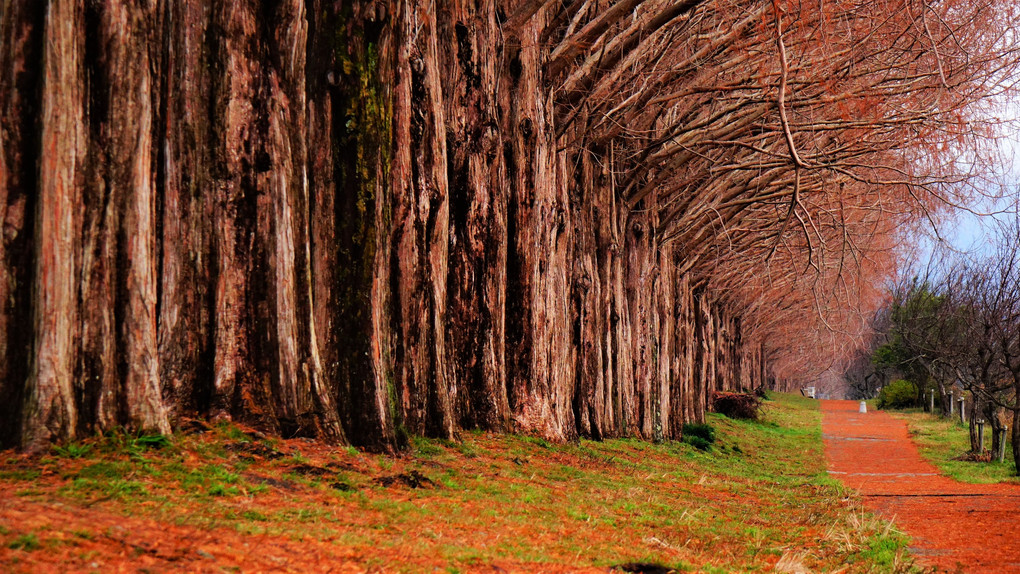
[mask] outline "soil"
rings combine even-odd
[[[895,527],[912,537],[911,550],[920,564],[930,566],[937,572],[1003,573],[1020,571],[1020,547],[1014,540],[1020,528],[1020,486],[1005,484],[982,485],[961,483],[941,474],[934,466],[922,459],[915,445],[911,442],[905,422],[880,411],[858,414],[859,401],[822,401],[823,429],[830,474],[861,493],[867,507],[893,522]]]

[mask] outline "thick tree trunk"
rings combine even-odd
[[[506,294],[508,241],[507,230],[507,169],[505,151],[509,145],[506,111],[512,102],[505,86],[514,81],[491,38],[499,34],[498,9],[494,2],[482,2],[472,6],[451,4],[439,18],[443,47],[440,59],[444,71],[443,94],[449,127],[446,132],[446,144],[449,150],[447,167],[451,194],[450,274],[448,278],[450,307],[449,337],[453,354],[451,375],[456,393],[460,420],[464,425],[503,430],[510,428],[510,413],[506,382]]]
[[[30,362],[23,393],[25,400],[22,417],[21,443],[28,449],[35,450],[53,440],[76,437],[79,412],[75,403],[74,372],[80,339],[79,310],[76,279],[80,272],[80,211],[85,143],[84,124],[84,35],[82,6],[70,0],[55,0],[47,5],[42,62],[42,95],[38,121],[40,149],[38,164],[37,202],[35,211],[34,280],[31,297],[33,334]]]
[[[18,444],[24,426],[23,411],[30,361],[35,336],[32,299],[36,254],[34,243],[39,184],[38,162],[43,152],[40,131],[37,124],[41,109],[39,98],[45,73],[40,65],[46,48],[47,5],[42,2],[6,2],[0,13],[0,155],[0,286],[0,445]]]
[[[402,22],[402,33],[399,42],[394,142],[405,142],[396,146],[393,163],[394,204],[393,229],[395,282],[397,286],[393,325],[397,332],[395,376],[404,426],[412,433],[452,437],[456,426],[454,407],[456,387],[451,379],[452,363],[447,338],[447,281],[449,264],[450,192],[447,170],[447,136],[444,132],[447,124],[440,77],[444,68],[439,60],[437,22],[423,14],[435,14],[435,5],[422,14],[406,6],[398,17]]]
[[[515,3],[487,0],[469,6],[432,1],[330,3],[323,0],[87,3],[8,1],[0,14],[0,224],[0,442],[34,449],[116,426],[166,433],[184,416],[230,417],[285,436],[313,436],[383,449],[399,446],[411,433],[452,438],[461,427],[536,433],[557,440],[633,435],[657,440],[679,437],[684,421],[703,420],[713,391],[762,386],[769,370],[760,336],[742,328],[739,311],[720,304],[674,245],[662,243],[657,190],[632,206],[621,198],[616,141],[588,142],[582,113],[567,127],[549,70],[550,52],[568,23],[552,4],[519,14]]]
[[[213,129],[209,122],[213,59],[209,49],[211,20],[205,7],[194,3],[176,2],[168,5],[163,42],[165,49],[160,95],[162,106],[160,128],[162,139],[159,164],[162,204],[159,318],[159,373],[164,398],[172,417],[203,412],[208,408],[212,394],[215,319],[213,282],[215,261],[212,250],[214,203],[211,198]]]
[[[157,79],[152,78],[152,68],[159,69],[160,59],[148,42],[159,23],[159,16],[152,6],[142,8],[129,2],[110,1],[89,16],[97,28],[88,42],[97,41],[99,53],[89,101],[98,103],[88,110],[96,141],[87,147],[91,154],[85,186],[87,214],[82,231],[83,250],[81,301],[99,303],[82,305],[83,366],[78,382],[94,381],[92,389],[81,389],[83,397],[96,401],[94,426],[108,429],[123,421],[133,428],[169,433],[169,422],[159,383],[157,331],[157,246],[156,159],[158,146],[155,141]]]

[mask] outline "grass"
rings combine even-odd
[[[1012,448],[1007,439],[1006,451],[1004,462],[978,462],[954,460],[970,450],[969,428],[960,423],[958,418],[950,419],[931,415],[918,409],[909,409],[901,411],[888,411],[894,416],[906,420],[909,432],[923,457],[949,476],[962,482],[983,484],[1018,481],[1015,466],[1012,460]],[[991,441],[990,430],[986,426],[986,447],[990,448]]]
[[[88,444],[75,443],[71,443],[63,446],[53,446],[53,453],[57,456],[75,459],[81,458],[90,453],[92,449],[92,445]]]
[[[18,536],[6,544],[7,548],[14,550],[34,551],[42,547],[35,534],[24,534]]]
[[[684,443],[618,439],[557,444],[536,437],[466,432],[460,441],[412,439],[410,451],[394,456],[300,441],[271,440],[234,425],[218,424],[199,434],[182,434],[169,441],[120,434],[89,440],[41,458],[12,458],[0,466],[0,492],[32,490],[22,498],[29,504],[57,504],[76,509],[77,520],[29,525],[0,521],[0,538],[9,549],[46,528],[47,534],[99,545],[88,534],[122,526],[102,523],[92,509],[101,509],[106,516],[138,517],[177,527],[208,531],[229,546],[232,538],[256,533],[350,557],[363,567],[397,571],[473,571],[492,563],[530,571],[546,564],[569,568],[603,568],[627,562],[651,562],[677,569],[710,572],[797,570],[886,572],[910,570],[903,554],[907,539],[864,510],[858,500],[825,474],[818,402],[793,395],[775,395],[761,421],[739,421],[712,414],[707,418],[716,435],[712,450],[704,451]]]

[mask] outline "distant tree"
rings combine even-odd
[[[871,361],[878,372],[893,372],[907,379],[923,391],[936,386],[944,393],[944,381],[940,378],[947,333],[942,322],[946,296],[938,292],[927,282],[916,278],[896,288],[889,310],[889,324],[885,343],[879,345],[872,351]]]
[[[873,373],[889,371],[900,375],[922,388],[937,389],[942,399],[943,412],[948,412],[949,390],[957,388],[970,394],[971,402],[968,414],[972,452],[980,449],[975,423],[982,418],[992,428],[992,448],[999,448],[1000,432],[1008,427],[1000,415],[1004,411],[1011,414],[1014,424],[1020,421],[1020,275],[1020,220],[1002,228],[997,249],[993,254],[958,262],[940,271],[938,280],[913,279],[895,288],[889,308],[889,324],[882,334],[886,341],[875,347],[871,354]],[[1014,428],[1014,445],[1020,437]]]

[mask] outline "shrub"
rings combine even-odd
[[[706,451],[710,450],[712,443],[704,438],[699,436],[692,435],[690,436],[685,436],[682,438],[682,442],[689,444],[699,450]]]
[[[682,442],[689,444],[702,451],[709,451],[715,440],[715,430],[711,425],[704,423],[685,423],[682,428]]]
[[[904,379],[899,379],[891,382],[882,388],[878,395],[877,406],[880,409],[901,409],[911,407],[917,405],[918,395],[918,387],[913,383]]]
[[[682,437],[699,437],[712,444],[715,440],[715,429],[710,425],[706,423],[685,423],[682,427]]]
[[[761,406],[761,400],[757,395],[746,393],[735,393],[715,392],[713,399],[713,410],[730,418],[757,420]]]

